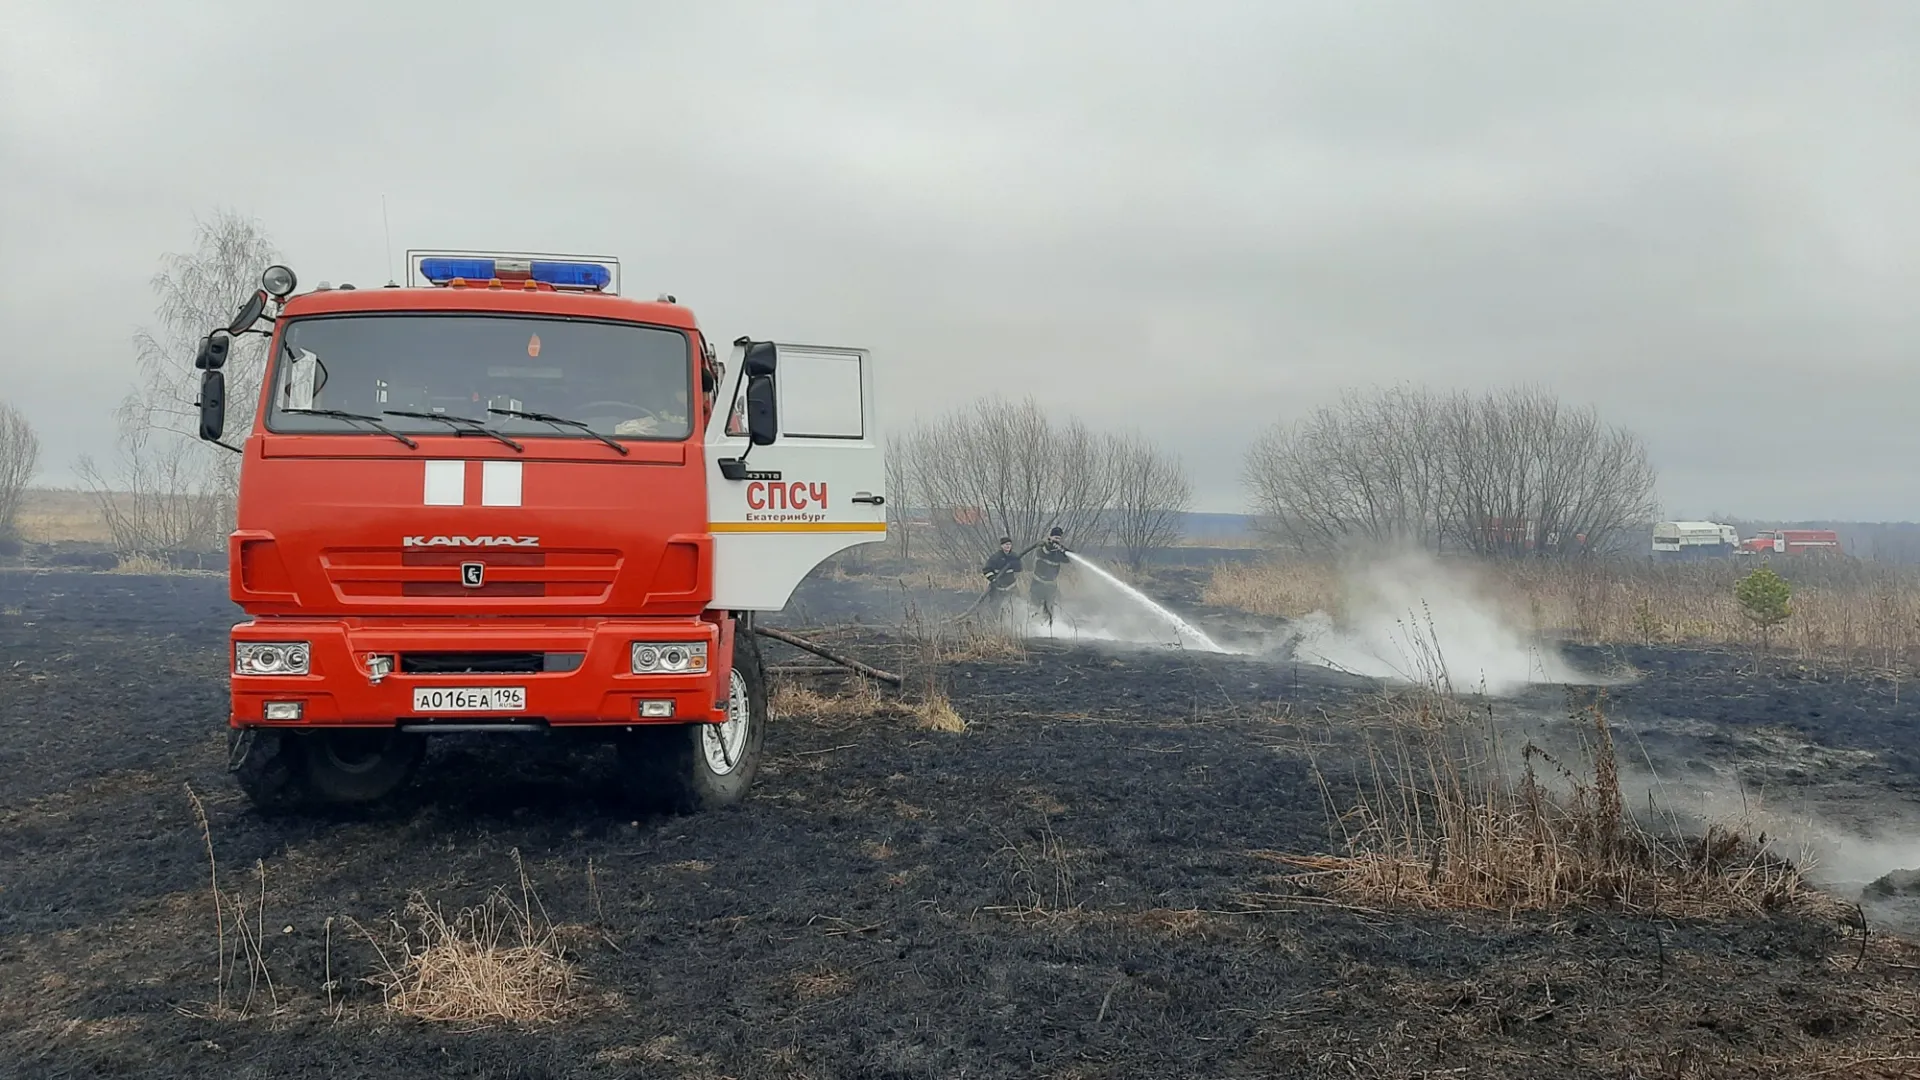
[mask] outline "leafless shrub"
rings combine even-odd
[[[1643,444],[1631,432],[1604,424],[1593,410],[1571,408],[1539,389],[1519,389],[1473,397],[1401,387],[1373,393],[1351,392],[1296,424],[1269,429],[1250,451],[1242,474],[1265,532],[1298,551],[1322,556],[1360,542],[1379,544],[1413,543],[1432,551],[1461,550],[1485,554],[1576,554],[1608,549],[1624,532],[1652,519],[1655,474]]]
[[[37,437],[23,412],[4,402],[0,402],[0,542],[16,538],[17,516],[25,491],[37,468],[40,445]]]
[[[135,336],[138,384],[116,410],[117,435],[113,459],[103,464],[86,455],[77,465],[80,475],[100,503],[117,551],[125,555],[217,550],[234,523],[239,461],[229,450],[198,440],[198,379],[194,358],[206,333],[230,322],[239,304],[257,288],[260,273],[278,259],[272,243],[253,220],[225,211],[197,225],[194,250],[165,256],[162,270],[153,277],[158,325]],[[250,428],[265,367],[263,338],[246,336],[235,339],[226,368],[229,433]]]

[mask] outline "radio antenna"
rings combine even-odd
[[[393,268],[390,224],[387,207],[387,197],[384,192],[381,197],[385,251],[389,274],[389,287],[397,287],[397,281],[394,276]]]

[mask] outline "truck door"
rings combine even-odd
[[[745,340],[736,343],[725,370],[705,441],[709,530],[713,536],[713,609],[775,611],[784,608],[797,584],[829,556],[856,545],[886,540],[885,469],[880,427],[874,404],[872,360],[865,349],[774,343],[777,440],[751,447],[745,420]]]

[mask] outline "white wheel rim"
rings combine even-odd
[[[736,669],[730,673],[730,690],[727,709],[727,718],[723,723],[705,725],[702,741],[702,748],[708,769],[716,775],[727,775],[737,770],[742,764],[751,717],[746,682]]]

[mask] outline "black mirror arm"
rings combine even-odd
[[[738,457],[720,458],[716,462],[724,478],[733,481],[757,480],[776,481],[782,479],[780,470],[748,470],[746,462],[754,443],[749,442],[748,446]]]
[[[244,455],[244,450],[229,443],[221,439],[209,440],[215,444],[231,451],[235,453]]]

